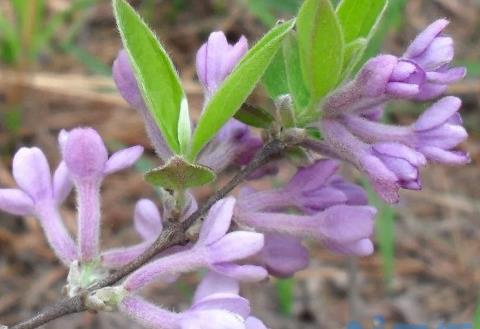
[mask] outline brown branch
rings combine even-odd
[[[287,147],[286,143],[279,140],[273,140],[265,145],[262,149],[250,163],[236,174],[230,181],[207,200],[201,207],[182,223],[175,223],[168,226],[149,249],[138,258],[102,280],[91,286],[84,294],[64,299],[53,306],[30,319],[17,324],[9,329],[33,329],[58,318],[70,314],[82,312],[87,310],[84,303],[84,295],[98,289],[113,285],[148,262],[157,254],[173,246],[187,242],[186,232],[190,226],[207,213],[214,203],[223,198],[227,195],[246,178],[256,170],[273,158],[278,155]]]

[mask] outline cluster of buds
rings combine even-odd
[[[415,190],[421,189],[420,168],[431,162],[452,165],[461,165],[469,162],[468,154],[454,149],[467,138],[467,131],[463,128],[461,118],[458,112],[461,106],[461,100],[451,96],[440,99],[425,111],[416,122],[409,126],[394,126],[377,122],[382,116],[384,104],[392,100],[401,99],[422,101],[433,100],[442,94],[450,84],[463,78],[466,72],[464,68],[449,68],[449,63],[454,59],[453,39],[442,34],[449,21],[441,19],[431,25],[415,39],[401,58],[391,55],[380,55],[367,62],[354,80],[334,92],[325,101],[323,118],[315,124],[324,136],[324,140],[315,146],[329,156],[350,162],[366,174],[377,192],[386,202],[395,203],[399,200],[398,192],[400,188]]]

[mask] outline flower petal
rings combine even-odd
[[[302,244],[300,239],[286,235],[271,233],[265,235],[265,246],[261,253],[262,261],[271,275],[281,278],[291,277],[295,273],[306,268],[309,263],[309,252]]]
[[[208,214],[202,226],[202,227],[197,244],[208,245],[217,241],[223,237],[229,229],[232,218],[235,203],[235,199],[231,197],[226,198],[218,201],[213,205]]]
[[[410,58],[418,56],[424,52],[430,45],[433,41],[448,25],[449,21],[445,19],[439,19],[430,25],[422,32],[418,35],[408,48],[404,55],[405,57]]]
[[[116,152],[109,158],[105,165],[104,174],[108,175],[122,170],[130,167],[142,156],[144,149],[142,146],[133,146]]]
[[[373,233],[374,227],[374,218],[377,211],[375,208],[367,206],[345,206],[341,205],[332,207],[320,214],[321,219],[318,224],[317,231],[324,241],[331,241],[341,243],[346,243],[353,242],[370,237]]]
[[[59,204],[63,203],[73,189],[73,181],[71,177],[67,167],[64,161],[62,161],[57,168],[54,173],[53,182],[53,192],[56,203]]]
[[[462,104],[462,102],[459,98],[451,96],[447,96],[434,103],[431,107],[421,114],[415,124],[415,131],[421,131],[428,130],[439,126],[446,122],[448,119],[458,112]]]
[[[33,211],[34,205],[33,201],[27,194],[22,191],[18,189],[0,189],[0,208],[1,210],[11,214],[21,216],[25,216],[29,214]]]
[[[65,148],[64,156],[64,160],[73,177],[98,177],[103,175],[105,165],[108,159],[107,150],[103,141],[97,132],[91,128],[76,128],[70,132]]]
[[[208,296],[215,294],[221,293],[234,294],[238,295],[240,291],[239,282],[229,277],[210,271],[205,276],[197,287],[193,300],[194,304],[198,302]]]
[[[352,243],[344,244],[340,244],[333,242],[329,242],[325,243],[326,247],[332,251],[341,254],[346,255],[361,256],[367,256],[371,255],[374,251],[374,247],[372,241],[369,239],[361,239],[363,240],[356,241]]]
[[[461,151],[454,151],[444,150],[440,148],[436,147],[422,147],[420,150],[427,158],[429,160],[436,163],[440,163],[448,165],[463,165],[468,164],[471,160],[469,154]]]
[[[223,263],[219,264],[215,264],[211,266],[212,270],[222,275],[230,277],[243,282],[256,282],[264,280],[268,277],[268,273],[266,269],[260,266],[250,265],[239,265],[231,263]]]
[[[136,230],[139,234],[144,240],[154,240],[159,236],[162,231],[162,219],[159,211],[156,205],[151,201],[147,199],[143,199],[138,201],[135,208],[134,219],[134,225]]]
[[[19,187],[31,197],[34,201],[43,200],[52,197],[52,182],[49,164],[43,152],[37,148],[28,148],[22,147],[15,155],[13,161],[13,175]]]
[[[248,317],[245,323],[246,325],[246,329],[267,329],[267,328],[263,323],[262,321],[254,317],[250,316],[251,317]]]
[[[235,294],[219,293],[210,295],[194,303],[190,309],[190,311],[218,310],[223,310],[228,311],[232,313],[237,314],[244,318],[246,318],[250,313],[250,306],[248,300]]]
[[[263,234],[251,232],[236,231],[226,235],[216,242],[210,245],[208,249],[209,251],[209,260],[210,264],[229,262],[243,259],[252,256],[261,250],[264,245],[264,238]]]

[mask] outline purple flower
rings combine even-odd
[[[46,236],[49,244],[57,256],[64,264],[68,265],[77,258],[77,251],[73,240],[64,225],[57,206],[62,203],[71,190],[71,183],[69,177],[66,173],[64,163],[60,163],[52,179],[49,165],[45,156],[41,150],[37,148],[21,148],[15,155],[13,161],[13,175],[18,185],[19,189],[0,189],[0,209],[9,213],[22,216],[33,215],[38,218]]]
[[[230,329],[245,329],[243,314],[247,311],[249,312],[249,304],[247,300],[241,297],[233,295],[212,295],[194,304],[189,310],[179,313],[168,311],[150,303],[137,296],[129,296],[125,298],[119,303],[119,311],[128,316],[137,322],[148,328],[181,329],[199,328],[197,329],[215,329],[219,328]]]
[[[180,313],[176,313],[164,310],[134,295],[128,296],[121,301],[119,305],[120,311],[132,318],[146,327],[171,329],[187,329],[191,328],[208,329],[224,328],[227,329],[255,329],[266,328],[261,321],[250,316],[250,306],[248,300],[239,296],[239,286],[238,282],[230,278],[217,274],[213,272],[209,272],[201,282],[196,290],[192,306],[187,310]]]
[[[212,169],[216,172],[220,172],[231,165],[236,165],[240,166],[248,164],[253,158],[256,153],[262,146],[262,141],[257,137],[252,134],[248,126],[235,119],[230,119],[222,128],[212,141],[203,149],[198,158],[199,163]]]
[[[240,287],[238,281],[229,277],[224,276],[214,272],[208,272],[197,287],[193,299],[193,303],[195,304],[211,296],[220,295],[224,295],[238,296],[240,293]],[[246,309],[240,310],[239,306],[235,313],[241,314],[243,318],[246,318],[245,323],[247,329],[266,329],[266,328],[262,321],[250,315],[250,311]]]
[[[315,143],[319,151],[331,156],[348,161],[356,166],[368,176],[376,191],[388,202],[394,203],[398,201],[398,189],[403,188],[417,190],[421,188],[419,173],[420,168],[426,164],[426,160],[434,162],[452,165],[458,165],[468,163],[470,159],[467,153],[456,150],[456,147],[466,139],[468,135],[462,124],[461,118],[458,112],[461,106],[461,100],[455,97],[448,96],[439,100],[423,113],[416,122],[409,126],[395,126],[372,121],[360,113],[350,113],[340,114],[332,118],[326,118],[322,120],[319,127],[324,137],[324,141]]]
[[[268,274],[262,267],[250,265],[237,265],[235,262],[249,257],[257,253],[263,248],[264,238],[262,234],[240,231],[226,233],[230,227],[235,202],[234,198],[227,198],[217,202],[210,210],[204,222],[197,242],[192,248],[160,258],[146,265],[133,273],[125,280],[124,287],[129,291],[135,291],[155,280],[161,280],[165,277],[187,272],[200,268],[208,268],[216,272],[243,280],[256,281],[263,279]]]
[[[267,233],[265,236],[265,245],[261,252],[256,257],[258,264],[266,268],[270,275],[280,278],[287,278],[292,276],[297,272],[307,268],[309,264],[309,252],[303,245],[301,239],[284,234],[272,233]]]
[[[269,212],[259,212],[237,211],[235,219],[239,224],[254,228],[258,231],[268,233],[278,233],[301,238],[310,238],[324,243],[327,247],[334,246],[349,246],[358,244],[362,241],[369,240],[373,233],[374,225],[374,218],[376,211],[374,208],[366,206],[353,206],[339,205],[330,207],[323,211],[310,216],[297,215]],[[370,255],[373,251],[373,245],[370,240],[368,249],[364,247],[358,255]]]
[[[325,139],[323,146],[327,149],[330,154],[336,154],[338,158],[346,160],[353,164],[359,169],[366,174],[377,193],[386,201],[392,203],[397,203],[399,198],[398,193],[400,188],[415,189],[420,189],[419,174],[419,168],[426,163],[425,157],[420,153],[409,147],[400,143],[381,143],[369,144],[361,140],[350,131],[341,123],[335,120],[323,120],[321,129]]]
[[[248,126],[234,119],[230,119],[222,128],[216,136],[204,149],[201,153],[198,158],[199,163],[219,172],[233,164],[241,166],[249,163],[255,154],[262,147],[262,141],[257,137],[252,134]],[[207,101],[221,85],[248,50],[248,42],[246,38],[242,36],[236,44],[232,45],[229,44],[223,32],[212,32],[207,42],[198,50],[196,63],[198,76],[205,89],[205,95]]]
[[[78,207],[78,244],[80,261],[91,261],[98,257],[99,251],[100,219],[100,205],[99,192],[101,183],[105,175],[110,174],[131,166],[140,157],[143,152],[143,148],[139,146],[133,147],[116,152],[109,159],[106,147],[101,138],[96,131],[90,128],[77,128],[68,133],[68,137],[65,143],[63,151],[64,161],[73,180],[77,191]]]
[[[352,132],[364,140],[371,143],[402,143],[412,148],[421,153],[430,161],[440,163],[454,165],[465,164],[469,162],[469,155],[454,149],[469,136],[462,125],[462,121],[458,112],[461,106],[461,99],[451,96],[443,98],[435,103],[421,115],[415,123],[409,126],[393,126],[370,121],[362,117],[348,115],[343,117],[343,122],[348,128]]]
[[[417,63],[426,73],[426,83],[421,86],[421,92],[415,97],[419,100],[428,100],[436,98],[446,91],[449,84],[460,80],[464,78],[466,74],[466,68],[460,67],[449,69],[449,65],[454,57],[454,43],[452,38],[444,35],[443,32],[449,23],[447,19],[439,19],[426,28],[423,32],[418,35],[408,48],[403,57]]]
[[[125,100],[142,115],[149,138],[153,145],[158,156],[165,162],[172,156],[172,153],[168,147],[164,138],[154,119],[150,113],[145,103],[137,82],[126,51],[122,49],[118,54],[113,65],[113,78],[120,93]]]
[[[420,91],[420,86],[425,82],[425,72],[413,61],[400,59],[391,55],[379,55],[366,63],[355,79],[344,86],[340,88],[327,98],[323,107],[325,114],[329,117],[333,117],[347,113],[358,113],[367,112],[391,99],[400,98],[405,98],[410,99],[416,96]]]
[[[357,77],[351,82],[340,88],[327,98],[323,106],[326,116],[333,117],[348,113],[362,114],[367,117],[369,111],[376,109],[374,113],[378,113],[378,106],[392,99],[405,99],[428,100],[434,99],[445,92],[449,84],[464,78],[467,70],[461,67],[449,69],[449,63],[454,59],[453,39],[441,34],[448,24],[448,20],[440,19],[430,25],[415,39],[405,53],[401,59],[391,55],[380,55],[368,61],[360,71]]]
[[[259,192],[243,193],[239,198],[237,207],[245,209],[249,211],[273,211],[286,210],[289,208],[296,208],[304,213],[311,214],[324,210],[330,206],[343,204],[352,205],[367,205],[367,197],[365,191],[360,187],[347,181],[335,174],[340,164],[336,161],[332,160],[320,160],[307,167],[300,168],[285,187],[279,189]]]
[[[206,43],[198,50],[196,58],[196,66],[198,76],[207,93],[207,98],[211,97],[230,73],[231,73],[237,64],[246,53],[248,50],[248,42],[246,38],[242,36],[238,42],[233,45],[229,44],[224,33],[220,31],[211,33]]]
[[[117,248],[105,251],[101,255],[102,265],[108,268],[119,268],[133,261],[147,250],[161,234],[163,229],[162,217],[156,205],[151,201],[147,199],[142,199],[137,202],[134,214],[134,226],[136,231],[143,241],[135,245],[127,247]],[[187,201],[183,210],[181,218],[182,220],[189,217],[193,212],[197,210],[197,202],[191,194],[187,194]],[[183,248],[173,247],[159,254],[158,257],[166,256]],[[167,209],[163,209],[164,215],[169,216]],[[175,278],[178,276],[172,276],[172,281]]]
[[[416,141],[415,146],[418,151],[424,154],[427,159],[433,162],[454,165],[460,165],[468,163],[471,160],[468,154],[454,149],[461,143],[467,139],[468,135],[465,129],[462,125],[462,119],[458,112],[461,106],[461,100],[454,97],[445,97],[436,103],[421,115],[413,126],[413,133],[409,136]]]

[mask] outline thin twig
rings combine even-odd
[[[30,319],[22,322],[9,329],[33,329],[51,321],[66,315],[86,311],[84,300],[85,295],[98,289],[113,285],[148,262],[156,255],[172,246],[184,243],[188,240],[185,233],[189,227],[204,215],[219,200],[223,198],[228,194],[246,178],[256,170],[273,158],[278,155],[287,147],[287,143],[277,140],[273,140],[265,145],[262,149],[250,163],[236,174],[227,184],[208,199],[201,207],[182,223],[176,223],[172,224],[166,228],[150,248],[143,254],[135,260],[104,279],[91,286],[84,294],[65,299]]]

